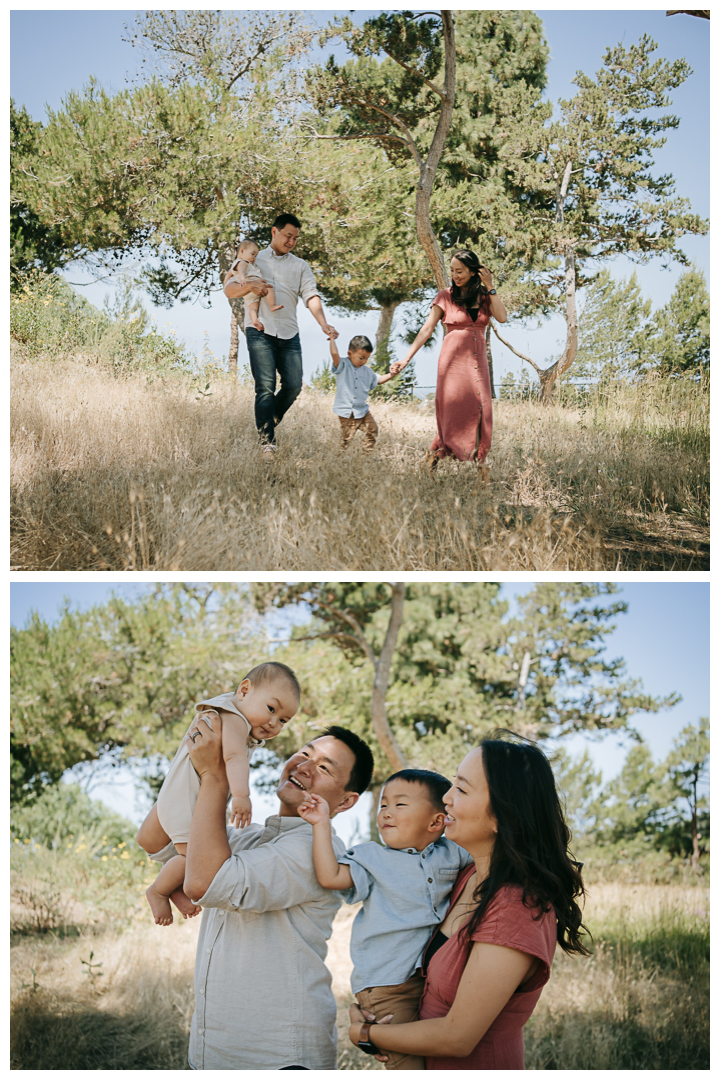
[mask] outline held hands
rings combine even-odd
[[[320,324],[322,330],[327,336],[330,341],[335,340],[339,335],[338,331],[334,327],[330,326],[326,321]]]
[[[245,827],[251,824],[251,819],[252,807],[250,798],[242,796],[233,796],[231,800],[231,806],[230,823],[236,827],[241,828]]]
[[[376,1021],[375,1014],[366,1010],[361,1009],[356,1003],[352,1003],[349,1008],[350,1023],[349,1036],[353,1044],[357,1046],[359,1041],[361,1028],[364,1023],[370,1023],[387,1024],[391,1023],[394,1013],[383,1017],[380,1021]],[[388,1061],[388,1056],[384,1051],[374,1056],[377,1061],[384,1062]]]
[[[406,365],[406,362],[400,361],[394,361],[390,366],[389,370],[389,374],[394,377],[401,372]]]
[[[312,825],[318,825],[324,822],[329,822],[330,818],[329,804],[322,797],[312,794],[307,794],[298,808],[298,813],[304,820]]]

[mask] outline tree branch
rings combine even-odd
[[[542,369],[530,358],[517,350],[499,334],[492,319],[491,318],[490,324],[495,335],[498,339],[516,355],[520,358],[531,364],[531,365],[539,375],[542,373]]]
[[[375,676],[372,689],[371,704],[373,727],[381,747],[394,772],[406,767],[406,760],[392,732],[387,719],[386,696],[390,678],[390,669],[401,623],[406,586],[404,582],[392,584],[391,613],[385,638],[379,659],[376,664]]]

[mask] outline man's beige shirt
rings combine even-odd
[[[283,339],[290,339],[298,333],[296,310],[298,299],[302,298],[306,306],[311,298],[319,294],[312,270],[306,261],[290,253],[278,257],[271,246],[258,253],[254,264],[268,283],[274,285],[276,304],[283,305],[280,311],[271,312],[266,298],[261,298],[258,315],[259,321],[263,324],[265,333]],[[245,302],[245,329],[253,325],[249,315],[249,304],[256,298],[253,293],[243,298]]]
[[[312,864],[312,827],[300,818],[272,816],[262,825],[227,829],[232,856],[223,864],[200,903],[204,908],[197,949],[195,976],[196,1005],[191,1027],[189,1062],[194,1069],[281,1069],[292,1064],[310,1069],[336,1069],[336,1007],[331,987],[331,976],[324,962],[334,917],[342,902],[338,893],[319,886]],[[345,845],[333,832],[333,847],[338,858],[345,852]]]

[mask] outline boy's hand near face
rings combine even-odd
[[[242,828],[251,824],[252,805],[249,797],[233,796],[231,800],[231,807],[230,822],[234,827]]]
[[[312,825],[319,825],[330,820],[329,804],[322,797],[312,794],[308,794],[298,808],[298,812],[303,819]]]

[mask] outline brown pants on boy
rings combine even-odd
[[[374,446],[380,429],[369,411],[361,418],[340,416],[342,448],[345,449],[357,430],[362,429],[366,433],[363,447],[363,452],[370,452]]]
[[[357,1001],[361,1008],[373,1012],[377,1021],[390,1014],[394,1015],[392,1023],[407,1023],[416,1021],[419,1016],[419,1006],[425,980],[419,975],[413,975],[406,983],[390,986],[366,988],[356,994]],[[384,1068],[400,1070],[425,1069],[425,1057],[404,1054],[390,1053]]]

